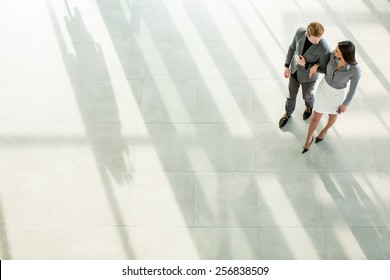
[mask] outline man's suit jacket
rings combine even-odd
[[[291,73],[297,72],[297,76],[300,83],[315,82],[319,76],[319,72],[324,73],[326,69],[327,64],[330,58],[330,50],[325,40],[322,37],[318,44],[314,44],[309,47],[307,51],[303,54],[303,50],[306,38],[306,28],[299,28],[296,33],[294,37],[293,41],[289,47],[288,52],[286,58],[285,64],[290,65]],[[312,65],[317,63],[320,65],[315,76],[314,74],[310,80],[309,76],[309,71]],[[302,54],[306,61],[306,68],[296,63],[296,57]]]

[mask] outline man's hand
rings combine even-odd
[[[283,74],[285,78],[289,78],[291,74],[291,70],[289,68],[285,67],[284,69],[284,73]]]
[[[304,67],[305,67],[306,63],[306,62],[305,58],[301,55],[298,55],[296,60],[298,64]]]

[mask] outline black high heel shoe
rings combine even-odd
[[[305,152],[309,151],[311,145],[314,139],[314,137],[312,137],[312,139],[310,143],[308,148],[304,148],[303,146],[302,154],[307,153]]]
[[[316,137],[315,139],[315,143],[319,143],[319,142],[323,141],[326,135],[326,133],[323,137],[323,138]]]

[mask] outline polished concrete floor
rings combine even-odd
[[[0,255],[2,259],[390,259],[390,2],[386,0],[295,0],[67,0],[15,0],[0,2]],[[349,39],[356,43],[358,60],[362,70],[362,78],[353,102],[321,143],[313,145],[308,153],[300,155],[309,122],[301,120],[304,105],[300,95],[292,118],[284,129],[278,129],[278,121],[284,112],[288,81],[282,77],[285,55],[297,28],[315,20],[320,21],[326,28],[324,36],[332,50],[338,41]]]

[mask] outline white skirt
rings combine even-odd
[[[345,89],[336,89],[328,85],[324,77],[323,77],[319,85],[315,96],[314,111],[325,114],[337,114],[337,110],[339,105],[341,105],[345,97],[344,95]]]

